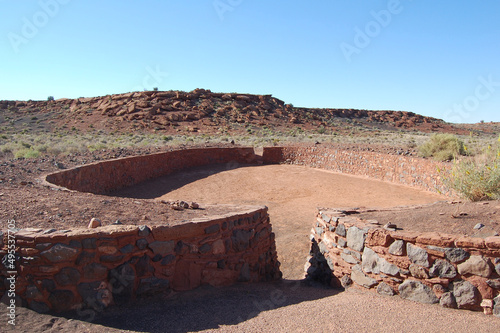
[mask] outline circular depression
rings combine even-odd
[[[223,204],[266,205],[269,209],[269,213],[273,229],[276,235],[277,250],[284,278],[291,279],[303,279],[303,265],[310,246],[308,235],[318,207],[351,208],[358,207],[383,208],[399,206],[426,204],[446,199],[446,197],[407,186],[301,166],[291,165],[270,165],[260,166],[233,164],[224,164],[192,168],[154,179],[111,193],[114,196],[143,199],[188,200],[208,204],[225,203]]]

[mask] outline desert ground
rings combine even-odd
[[[271,283],[241,284],[225,288],[204,287],[185,293],[168,293],[120,307],[112,307],[88,321],[78,317],[42,314],[23,308],[18,308],[16,332],[196,332],[200,331],[235,332],[360,332],[450,332],[498,332],[498,318],[463,310],[453,310],[406,301],[396,297],[386,297],[353,288],[343,291],[303,282],[303,268],[308,251],[309,233],[317,207],[378,208],[378,212],[366,212],[366,219],[389,219],[405,230],[436,230],[471,234],[476,223],[481,222],[500,233],[500,222],[496,214],[500,205],[497,200],[486,203],[470,203],[404,186],[298,166],[285,165],[259,166],[233,165],[189,170],[107,195],[55,191],[41,185],[39,180],[46,173],[106,159],[193,147],[216,146],[293,144],[313,145],[318,144],[396,154],[417,155],[416,146],[433,133],[447,132],[462,135],[471,148],[498,137],[500,124],[457,125],[405,112],[295,108],[269,96],[250,96],[234,94],[215,94],[201,89],[191,93],[153,92],[53,101],[0,101],[0,123],[3,127],[0,139],[0,216],[2,220],[15,219],[19,227],[85,227],[91,217],[98,217],[107,225],[118,219],[125,224],[144,224],[166,214],[154,204],[157,199],[193,200],[202,204],[219,203],[268,205],[284,281]],[[0,308],[1,330],[13,330],[6,322],[6,308]],[[191,212],[169,212],[170,219],[187,219]]]

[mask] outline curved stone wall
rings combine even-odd
[[[377,225],[369,224],[341,211],[319,211],[311,233],[311,256],[306,267],[308,278],[336,286],[348,287],[354,284],[377,292],[384,295],[398,295],[404,298],[423,303],[440,303],[443,307],[473,310],[483,310],[485,314],[494,314],[500,317],[500,237],[475,238],[463,236],[438,233],[422,233],[402,231],[389,231]]]
[[[17,277],[15,292],[23,303],[40,312],[74,309],[96,311],[110,304],[124,302],[135,297],[160,291],[192,289],[202,284],[225,285],[241,281],[256,281],[281,278],[273,235],[266,207],[240,207],[228,206],[228,215],[184,222],[174,226],[112,226],[78,230],[43,230],[32,228],[17,231],[15,257]],[[371,152],[364,152],[318,147],[268,147],[263,149],[263,156],[257,156],[252,148],[221,148],[191,149],[104,161],[50,174],[45,177],[47,184],[71,190],[102,194],[191,167],[214,164],[229,163],[233,165],[255,163],[288,163],[299,164],[420,187],[427,190],[445,192],[438,170],[447,166],[424,159]],[[327,258],[335,259],[341,239],[333,238],[332,243],[325,243],[323,236],[338,230],[329,219],[316,227],[328,228],[328,232],[314,236],[318,244],[329,245]],[[9,258],[7,248],[7,232],[4,232],[1,256],[3,264]],[[487,242],[482,255],[498,255],[498,250],[488,248]],[[4,283],[9,276],[9,268],[5,264],[1,266]],[[351,249],[355,258],[362,256],[362,250]],[[346,271],[336,270],[351,275],[355,271],[349,266]],[[396,282],[389,278],[387,285],[394,288]]]
[[[349,150],[316,146],[314,147],[272,147],[264,148],[263,159],[265,164],[286,163],[302,165],[349,174],[369,177],[375,179],[417,187],[429,191],[441,193],[449,193],[448,189],[443,185],[440,171],[448,169],[449,164],[411,156],[397,155],[366,151]]]
[[[254,153],[254,148],[205,148],[201,149],[193,149],[177,150],[161,153],[115,159],[93,163],[47,175],[45,179],[48,183],[73,190],[98,194],[106,193],[139,183],[147,180],[163,176],[189,168],[206,165],[231,163],[236,164],[248,164],[258,162],[259,158]]]
[[[142,296],[165,292],[190,290],[202,285],[222,286],[236,283],[279,279],[281,275],[277,258],[274,238],[266,207],[226,206],[228,213],[222,216],[205,217],[172,226],[141,226],[113,225],[89,229],[65,230],[44,230],[35,228],[23,229],[15,234],[16,246],[16,269],[4,264],[9,262],[2,260],[2,276],[17,275],[14,288],[20,302],[38,312],[78,310],[80,314],[94,314],[111,304],[121,304]],[[2,257],[9,258],[4,251]]]

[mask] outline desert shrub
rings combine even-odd
[[[36,158],[40,156],[40,152],[31,148],[24,148],[16,151],[15,150],[14,156],[16,159],[23,158]]]
[[[466,148],[463,142],[454,135],[450,134],[433,134],[430,138],[426,143],[422,144],[419,148],[420,155],[423,157],[431,157],[437,160],[442,161],[448,161],[457,158],[462,155],[466,155]]]
[[[490,145],[484,154],[459,160],[455,160],[449,177],[445,177],[444,181],[446,185],[454,190],[463,197],[472,201],[491,200],[500,199],[500,145],[495,150]]]
[[[54,101],[55,100],[54,96],[48,96],[47,99],[47,101]]]

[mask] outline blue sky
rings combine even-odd
[[[416,1],[406,0],[374,1],[320,0],[308,1],[218,0],[140,1],[46,0],[34,1],[0,0],[0,99],[16,99],[20,100],[107,95],[157,87],[161,90],[191,90],[202,87],[217,92],[270,94],[296,106],[410,111],[455,122],[500,121],[500,1]]]

